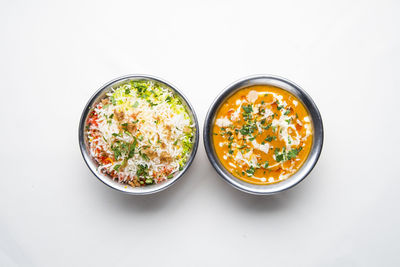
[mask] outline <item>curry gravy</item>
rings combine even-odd
[[[226,99],[217,112],[213,128],[213,145],[220,162],[234,176],[246,182],[262,185],[277,183],[288,178],[298,170],[306,160],[311,149],[313,130],[310,116],[301,101],[289,92],[276,87],[264,85],[258,85],[241,89]]]

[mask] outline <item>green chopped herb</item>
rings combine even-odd
[[[148,176],[148,166],[146,164],[142,165],[143,164],[138,164],[138,169],[137,167],[136,175],[140,177],[144,177]]]
[[[270,142],[273,140],[276,140],[276,136],[272,136],[268,135],[266,139],[265,140],[265,141]]]
[[[249,176],[253,176],[255,172],[255,169],[252,165],[250,168],[246,170],[247,175]]]
[[[266,124],[268,125],[264,127],[262,126],[263,129],[268,130],[272,125],[272,123],[268,123],[270,124]]]
[[[287,159],[290,160],[296,157],[302,149],[302,147],[297,148],[299,149],[291,149],[287,154]]]
[[[149,161],[149,157],[144,153],[143,154],[140,150],[139,153],[140,155],[144,160]]]
[[[158,104],[151,102],[152,101],[148,99],[146,100],[150,105],[152,107],[158,105]]]
[[[118,171],[121,166],[121,164],[116,164],[118,165],[115,165],[113,169],[116,171]]]
[[[283,161],[284,159],[284,154],[280,154],[276,156],[276,161],[279,162]]]
[[[129,145],[129,148],[128,159],[133,157],[135,152],[135,149],[137,145],[137,140],[135,136],[134,139],[133,143]]]
[[[251,113],[253,110],[252,105],[250,104],[246,106],[245,105],[243,106],[242,107],[245,113]]]
[[[134,101],[136,102],[132,105],[133,108],[137,108],[139,106],[139,102],[138,101]]]
[[[113,106],[114,105],[115,106],[116,105],[116,101],[114,97],[115,96],[110,96],[110,100]]]

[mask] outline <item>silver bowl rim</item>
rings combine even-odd
[[[203,141],[207,156],[211,164],[217,172],[228,184],[241,191],[256,195],[267,195],[279,193],[293,187],[302,181],[312,171],[319,159],[323,146],[324,134],[322,118],[320,113],[316,105],[312,99],[300,86],[285,78],[276,75],[264,74],[257,74],[242,78],[230,84],[219,94],[211,105],[208,111],[204,122],[203,133]],[[294,94],[305,106],[311,118],[314,130],[312,147],[306,160],[302,166],[297,172],[287,179],[275,184],[269,185],[254,185],[243,181],[235,177],[223,167],[215,153],[212,138],[212,127],[214,123],[216,113],[223,102],[232,94],[241,89],[256,84],[260,84],[273,85]]]
[[[147,195],[156,193],[164,190],[177,182],[186,172],[192,164],[197,152],[199,143],[199,125],[196,113],[193,107],[186,96],[175,86],[171,83],[165,80],[155,76],[146,74],[128,74],[130,75],[125,75],[112,80],[106,83],[97,90],[90,98],[84,108],[80,119],[78,133],[79,146],[83,158],[90,171],[94,174],[96,178],[106,185],[120,192],[132,195]],[[164,84],[168,87],[184,101],[192,117],[196,130],[192,151],[183,169],[171,179],[160,183],[160,186],[156,187],[152,190],[152,186],[142,188],[148,188],[146,191],[136,191],[128,190],[132,187],[125,187],[121,184],[111,179],[108,175],[100,174],[95,167],[94,161],[89,153],[85,144],[85,138],[84,131],[87,117],[93,105],[103,92],[109,90],[111,86],[117,83],[122,82],[125,80],[134,80],[138,80],[142,79],[155,81]],[[92,159],[92,163],[88,162]],[[140,186],[138,189],[142,189]]]

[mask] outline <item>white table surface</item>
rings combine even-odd
[[[400,266],[399,159],[399,94],[400,74],[399,1],[244,1],[161,2],[143,1],[63,1],[0,1],[1,148],[0,211],[0,266]],[[94,177],[84,163],[78,147],[78,124],[82,109],[93,92],[108,80],[130,73],[152,74],[172,82],[188,96],[196,111],[202,128],[207,109],[218,93],[231,82],[251,74],[268,73],[283,76],[299,84],[312,96],[322,114],[325,130],[325,142],[321,157],[315,169],[304,181],[293,189],[271,197],[257,197],[237,191],[222,180],[209,163],[201,140],[197,156],[187,175],[171,188],[155,195],[140,197],[121,194],[105,186]]]

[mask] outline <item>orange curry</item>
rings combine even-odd
[[[244,88],[235,93],[226,100],[218,110],[213,129],[213,142],[216,153],[223,166],[237,178],[250,183],[263,185],[276,183],[288,178],[300,168],[307,158],[311,147],[313,130],[309,115],[302,102],[289,92],[274,86],[258,85]]]

